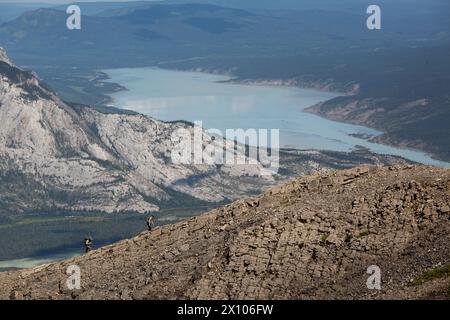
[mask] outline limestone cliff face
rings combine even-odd
[[[12,63],[3,50],[0,50],[0,176],[3,185],[9,184],[12,190],[20,182],[30,190],[20,196],[20,189],[0,199],[2,211],[17,212],[54,208],[68,210],[92,210],[106,212],[123,212],[128,211],[145,212],[158,210],[158,202],[170,199],[171,195],[166,191],[171,190],[202,200],[213,202],[236,198],[259,190],[272,179],[258,177],[262,167],[260,163],[239,167],[192,165],[176,165],[171,160],[171,152],[176,144],[171,139],[172,132],[182,127],[192,132],[192,126],[184,123],[164,123],[139,114],[103,113],[88,107],[66,104],[33,73],[21,70]],[[211,143],[211,137],[204,135],[203,143]],[[237,181],[240,176],[251,176],[245,181]],[[238,156],[245,157],[243,153],[238,152]],[[10,188],[4,188],[6,195]]]
[[[244,199],[184,222],[160,228],[73,259],[28,270],[0,274],[0,298],[27,299],[212,299],[274,299],[395,298],[415,299],[424,298],[448,299],[450,258],[450,171],[423,166],[403,166],[399,167],[364,167],[295,179],[288,183],[268,190],[260,196]],[[81,268],[82,290],[69,291],[65,285],[67,267],[74,264]],[[381,271],[382,290],[368,290],[366,284],[368,278],[367,267],[377,265]]]
[[[387,156],[339,154],[334,157],[318,152],[290,152],[285,155],[288,160],[281,158],[281,174],[276,177],[261,175],[264,169],[261,163],[241,165],[212,165],[174,164],[170,157],[176,143],[171,139],[174,132],[183,128],[193,134],[194,128],[190,124],[182,122],[166,123],[139,114],[117,110],[94,109],[90,107],[65,103],[32,72],[22,70],[13,64],[4,51],[0,50],[0,214],[14,214],[23,212],[52,210],[116,212],[142,212],[157,211],[160,204],[171,200],[175,197],[196,199],[209,202],[232,200],[251,194],[255,194],[295,174],[302,174],[361,163],[397,163],[403,161]],[[202,141],[203,145],[222,150],[224,146],[204,132]],[[246,160],[245,148],[241,147],[233,152],[237,158]],[[234,142],[224,141],[229,148]]]

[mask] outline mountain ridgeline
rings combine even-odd
[[[364,167],[298,178],[276,187],[271,188],[261,195],[240,200],[195,218],[151,231],[72,259],[27,270],[0,273],[0,299],[303,299],[450,299],[450,249],[450,171],[426,166],[397,166],[393,167]],[[80,266],[82,289],[70,290],[66,284],[67,278],[66,269],[72,265]],[[367,284],[369,267],[374,266],[381,270],[381,290],[373,290]]]

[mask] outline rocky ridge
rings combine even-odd
[[[284,299],[380,299],[387,298],[426,299],[448,299],[450,287],[448,273],[434,273],[438,275],[417,284],[414,280],[428,270],[450,266],[450,170],[424,166],[396,166],[392,167],[364,167],[298,178],[268,190],[260,196],[240,200],[184,222],[164,227],[69,260],[28,270],[0,274],[0,298],[27,299]],[[69,291],[65,286],[67,266],[77,264],[82,272],[82,290]],[[369,290],[366,285],[367,267],[377,265],[381,269],[382,290]]]

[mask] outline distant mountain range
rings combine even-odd
[[[345,6],[330,10],[323,10],[307,8],[301,11],[251,11],[206,4],[144,4],[137,2],[125,7],[105,7],[103,12],[98,7],[96,11],[89,10],[90,5],[80,4],[84,17],[81,31],[68,31],[65,22],[67,15],[62,8],[42,9],[26,12],[20,17],[3,24],[0,28],[0,42],[20,64],[32,64],[31,53],[40,61],[49,63],[51,55],[53,64],[65,64],[80,65],[84,63],[92,66],[111,65],[130,62],[148,64],[175,59],[188,59],[194,57],[211,58],[215,57],[236,59],[248,57],[270,57],[297,56],[301,57],[319,55],[329,59],[334,55],[363,53],[375,49],[383,49],[442,43],[450,39],[450,34],[446,30],[448,18],[442,11],[413,15],[386,11],[383,22],[387,32],[369,32],[364,24],[367,16],[364,7],[354,11],[346,10]],[[128,51],[130,47],[136,48],[132,52]]]
[[[303,87],[337,91],[354,95],[332,100],[309,111],[337,120],[367,125],[385,132],[378,140],[385,143],[422,149],[441,159],[450,160],[450,128],[447,124],[450,114],[450,103],[448,98],[450,73],[448,59],[450,52],[450,3],[439,0],[414,2],[414,10],[410,9],[411,1],[380,1],[383,11],[383,28],[379,31],[368,31],[365,25],[366,7],[362,2],[350,0],[337,3],[333,1],[284,1],[274,10],[275,2],[258,2],[251,0],[242,2],[204,1],[199,4],[190,4],[183,1],[156,3],[137,2],[125,4],[80,4],[84,13],[81,31],[70,31],[65,28],[66,13],[61,8],[43,9],[28,12],[0,26],[0,42],[19,65],[35,70],[67,100],[87,104],[104,104],[108,94],[119,88],[111,86],[101,88],[96,81],[103,79],[97,71],[105,68],[155,66],[166,68],[232,74],[238,81],[253,82],[274,80]]]

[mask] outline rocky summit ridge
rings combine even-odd
[[[27,270],[0,273],[0,299],[27,299],[338,299],[450,299],[450,170],[418,165],[411,166],[365,167],[297,178],[287,183],[269,189],[259,196],[243,199],[186,221],[156,229],[72,259]],[[68,290],[66,269],[69,265],[79,265],[81,272],[81,290]],[[377,266],[381,272],[381,290],[370,290],[367,286],[367,268]]]

